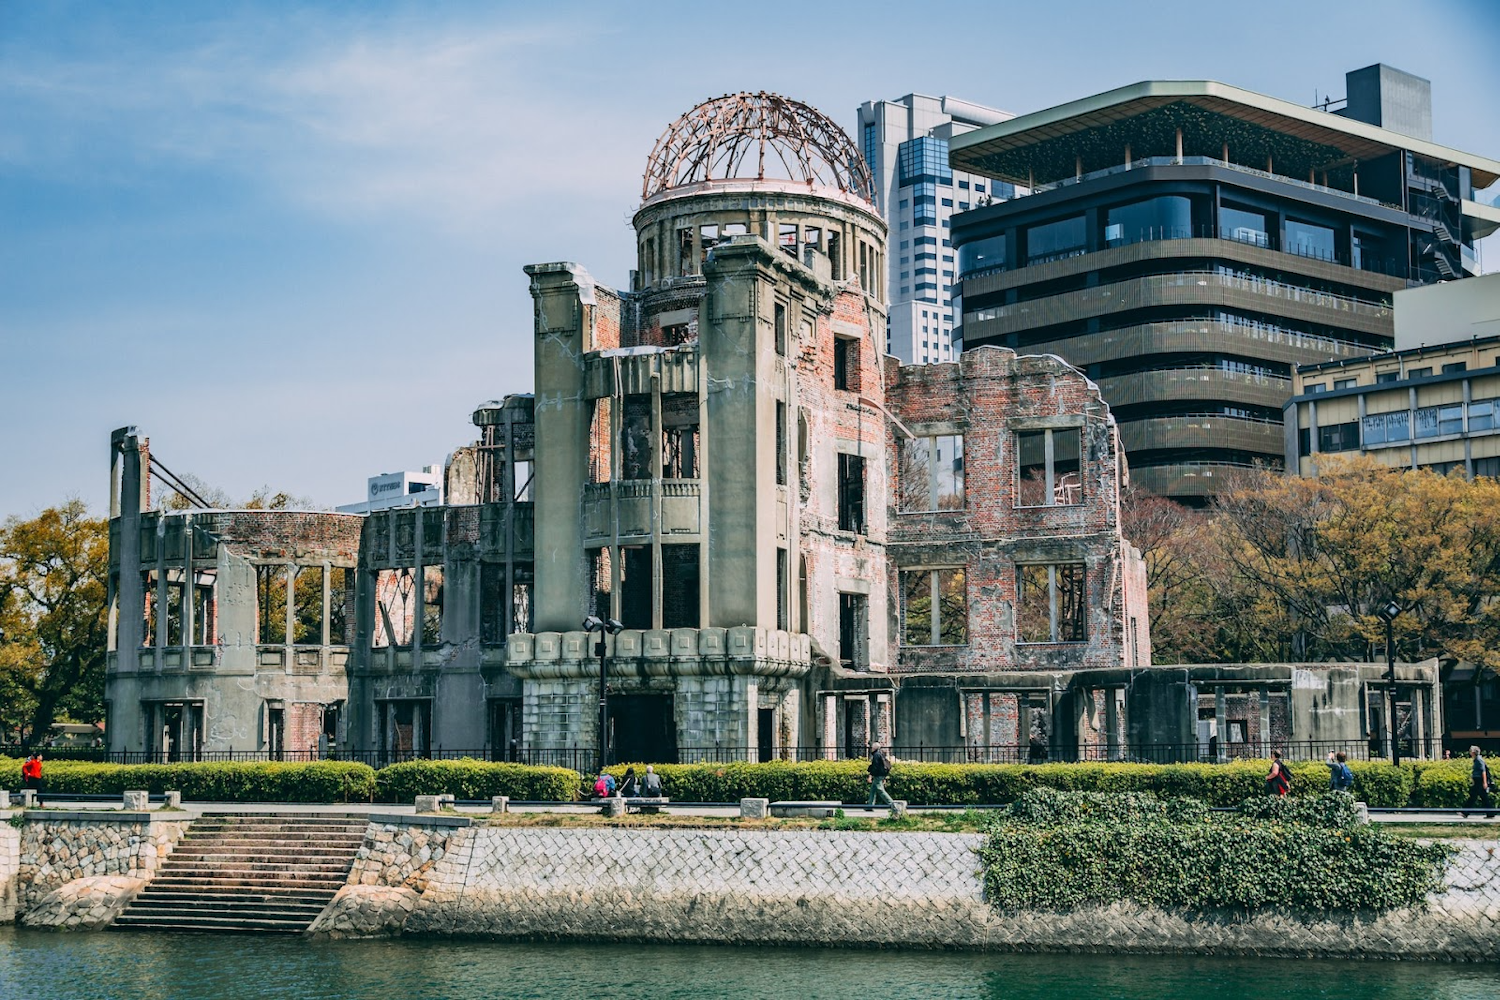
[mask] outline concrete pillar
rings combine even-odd
[[[537,510],[560,514],[536,518],[535,537],[534,628],[538,631],[569,631],[577,628],[587,602],[581,517],[561,515],[561,511],[578,511],[587,474],[591,402],[583,398],[583,375],[579,355],[594,348],[590,327],[596,302],[594,281],[586,270],[569,263],[527,266],[535,308],[535,434],[533,498]]]
[[[740,819],[765,819],[769,814],[769,799],[752,797],[740,799]]]
[[[1271,726],[1269,688],[1262,686],[1258,691],[1259,699],[1258,757],[1269,758],[1271,747]]]
[[[1220,685],[1215,687],[1214,694],[1215,699],[1214,706],[1217,757],[1221,761],[1227,759],[1226,746],[1226,699],[1224,686]]]
[[[1107,760],[1116,760],[1120,759],[1119,718],[1119,691],[1111,688],[1106,690],[1106,710],[1105,715]]]

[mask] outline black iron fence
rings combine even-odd
[[[1005,745],[895,745],[887,749],[896,760],[943,763],[1030,764],[1069,762],[1221,763],[1265,759],[1273,749],[1291,761],[1324,760],[1329,753],[1343,752],[1348,759],[1359,761],[1389,759],[1389,747],[1385,742],[1312,740],[1302,741],[1218,743],[1212,740],[1207,743],[1110,744],[1094,743],[1060,747],[1037,743]],[[425,753],[333,750],[321,755],[317,751],[215,750],[166,754],[148,751],[111,751],[87,748],[42,748],[44,759],[55,761],[85,761],[124,764],[154,764],[184,762],[351,761],[378,768],[405,761],[468,759],[554,766],[587,773],[597,767],[597,748],[575,746],[545,749],[509,748],[441,748]],[[799,762],[864,758],[869,754],[867,745],[841,749],[815,746],[782,747],[771,750],[716,745],[680,747],[650,763],[735,763],[776,761]],[[1402,739],[1398,748],[1402,759],[1439,759],[1446,749],[1440,738],[1419,741]],[[19,754],[20,749],[0,749],[0,754]],[[628,763],[613,754],[612,761]]]

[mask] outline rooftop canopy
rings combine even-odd
[[[949,148],[952,167],[1024,185],[1042,185],[1122,164],[1127,146],[1131,159],[1176,155],[1178,129],[1182,137],[1182,155],[1221,158],[1227,145],[1229,161],[1265,169],[1269,161],[1276,174],[1304,179],[1311,172],[1339,175],[1351,172],[1355,166],[1404,149],[1441,162],[1472,168],[1474,189],[1484,189],[1500,178],[1500,162],[1458,151],[1355,120],[1212,81],[1148,81],[1127,86],[955,136]]]

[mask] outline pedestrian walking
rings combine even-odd
[[[1289,793],[1291,782],[1291,773],[1283,759],[1280,751],[1273,751],[1271,768],[1266,778],[1267,791],[1270,795],[1285,796]]]
[[[1490,776],[1488,768],[1478,746],[1470,746],[1469,751],[1472,762],[1469,794],[1461,815],[1467,819],[1469,809],[1478,802],[1486,811],[1493,807]]]
[[[872,744],[867,779],[870,785],[870,793],[866,808],[872,807],[876,804],[877,796],[883,800],[887,806],[894,808],[894,802],[883,786],[891,771],[891,766],[889,760],[881,749],[880,744]]]
[[[1352,792],[1354,783],[1354,776],[1347,763],[1347,754],[1342,751],[1329,753],[1327,763],[1330,769],[1330,790]]]
[[[43,805],[43,772],[42,755],[38,752],[33,752],[22,765],[23,789],[34,789],[36,796],[36,803],[39,807]]]

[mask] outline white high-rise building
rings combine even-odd
[[[948,143],[953,136],[1012,118],[1013,114],[954,98],[910,94],[896,100],[867,102],[858,109],[858,138],[875,180],[879,209],[889,224],[888,271],[889,309],[885,349],[909,364],[955,360],[961,347],[954,342],[956,309],[953,302],[956,268],[949,227],[951,215],[1014,195],[1012,185],[949,169]]]

